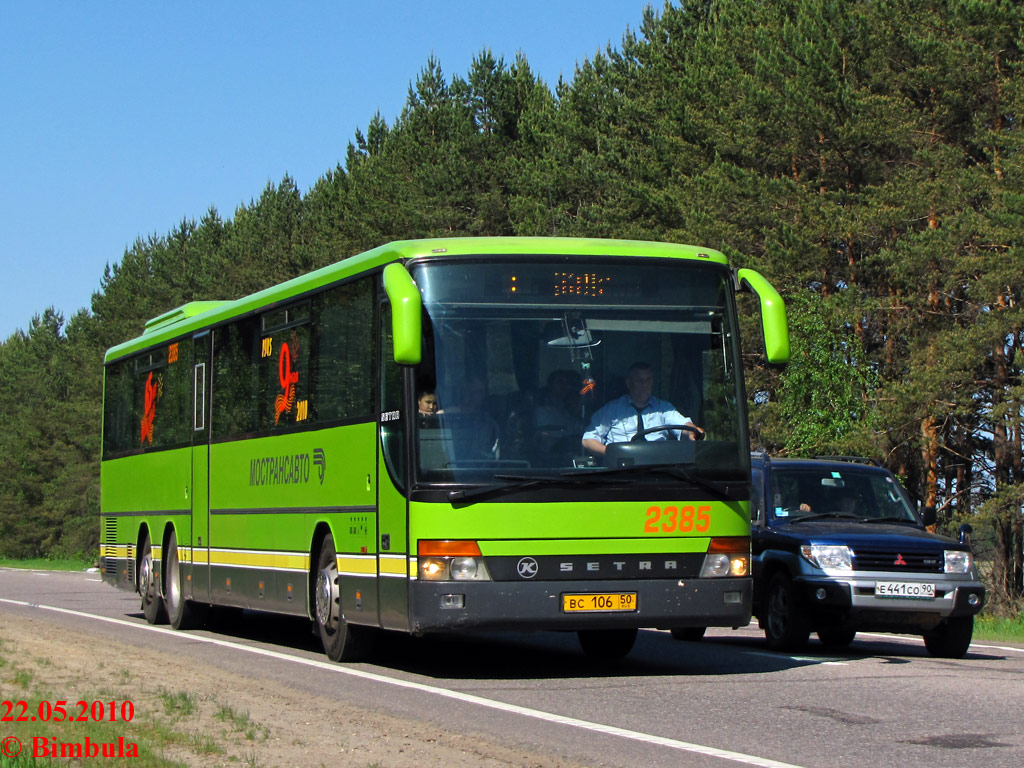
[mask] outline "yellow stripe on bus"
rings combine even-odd
[[[406,555],[387,556],[381,555],[379,562],[380,573],[383,575],[391,575],[404,576],[406,572]]]
[[[347,575],[359,575],[363,576],[368,575],[375,576],[377,571],[376,560],[376,556],[371,555],[365,556],[348,556],[340,553],[337,557],[337,565],[339,573]]]
[[[296,553],[250,551],[240,550],[224,550],[210,549],[209,554],[209,565],[225,565],[273,568],[308,571],[310,560],[309,555]]]

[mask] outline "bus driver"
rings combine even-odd
[[[593,414],[590,425],[582,438],[583,448],[595,455],[603,455],[609,443],[629,442],[642,429],[671,425],[689,425],[703,434],[702,430],[677,411],[672,404],[653,396],[654,370],[649,363],[637,362],[629,367],[625,379],[627,393],[607,403]],[[689,430],[662,430],[650,433],[643,439],[654,440],[666,440],[670,435],[679,440],[681,432],[689,439],[695,439],[695,434]]]

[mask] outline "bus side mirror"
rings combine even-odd
[[[760,304],[765,353],[769,363],[781,364],[786,363],[790,360],[790,349],[785,305],[780,295],[764,277],[753,269],[737,269],[736,279],[739,290],[751,292],[757,296]]]
[[[422,299],[418,289],[404,265],[399,263],[392,263],[385,267],[383,273],[383,285],[391,305],[394,358],[397,364],[416,365],[421,362],[422,350],[421,340],[422,328]]]

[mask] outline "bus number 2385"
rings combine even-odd
[[[653,534],[678,532],[683,533],[693,532],[702,533],[709,530],[711,522],[711,507],[706,505],[698,506],[685,505],[681,506],[650,506],[647,511],[644,532]]]

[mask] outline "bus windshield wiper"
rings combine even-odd
[[[652,464],[648,465],[634,465],[625,467],[607,468],[587,472],[588,476],[595,475],[609,476],[607,475],[626,476],[652,473],[657,474],[664,474],[679,480],[688,482],[702,489],[713,493],[720,497],[729,498],[731,490],[730,485],[702,478],[675,464]]]
[[[557,476],[529,476],[502,474],[493,475],[495,479],[509,481],[507,482],[450,491],[448,495],[449,501],[464,501],[502,492],[526,489],[541,486],[570,486],[587,484],[589,475],[578,475],[574,473],[567,473]]]

